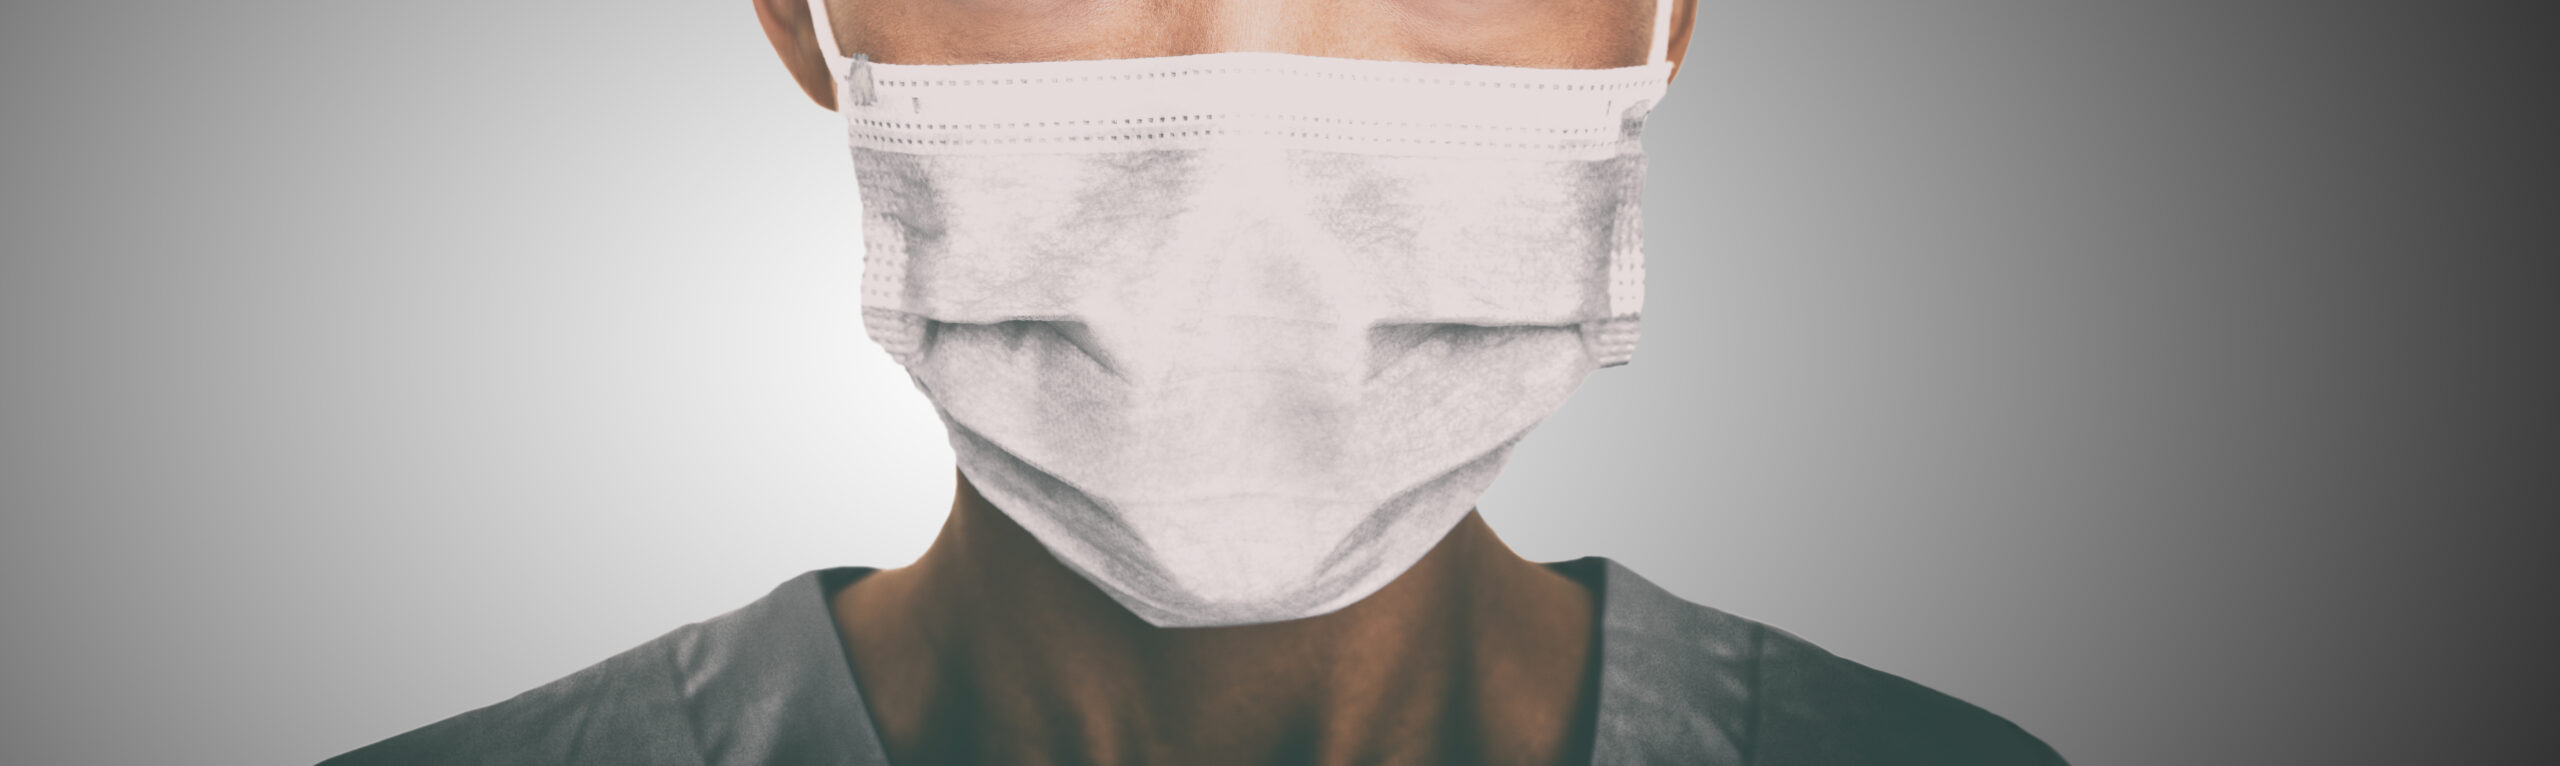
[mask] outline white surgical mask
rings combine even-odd
[[[1645,165],[1637,134],[1670,75],[1659,31],[1652,64],[1615,69],[1567,70],[1341,59],[1255,52],[1130,59],[972,65],[893,65],[837,55],[820,0],[812,2],[850,132],[864,215],[863,313],[870,335],[910,372],[947,424],[961,472],[987,498],[1067,565],[1147,622],[1169,628],[1251,624],[1323,615],[1368,596],[1411,567],[1474,507],[1521,436],[1555,411],[1592,369],[1626,363],[1636,342],[1643,276],[1638,213]]]

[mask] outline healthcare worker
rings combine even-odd
[[[557,682],[344,755],[331,763],[718,764],[2057,764],[2062,759],[2036,738],[1978,707],[1828,653],[1787,633],[1673,597],[1603,557],[1543,565],[1517,557],[1473,510],[1515,444],[1593,371],[1630,360],[1642,327],[1642,128],[1685,52],[1695,0],[756,0],[756,11],[788,68],[815,101],[844,115],[862,208],[864,330],[906,369],[948,427],[958,464],[957,498],[938,539],[909,567],[811,571],[740,610],[685,627]]]

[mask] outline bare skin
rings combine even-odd
[[[1650,48],[1654,0],[829,0],[839,50],[895,64],[961,64],[1165,56],[1230,51],[1266,51],[1338,57],[1556,68],[1604,68],[1644,64]],[[802,90],[819,105],[834,110],[833,91],[804,0],[753,0],[766,35]],[[1676,76],[1693,32],[1695,0],[1675,0],[1668,54]]]
[[[910,566],[878,572],[837,593],[831,606],[887,755],[893,763],[1559,764],[1587,758],[1597,604],[1587,588],[1510,551],[1473,512],[1416,565],[1375,594],[1332,614],[1285,622],[1224,628],[1170,629],[1149,626],[1053,558],[1036,540],[978,494],[963,476],[946,526],[926,553]],[[837,0],[829,6],[841,50],[894,64],[946,64],[1144,57],[1249,50],[1339,57],[1560,68],[1603,68],[1643,64],[1650,47],[1653,0]],[[804,93],[831,110],[833,93],[804,0],[754,0],[766,33]],[[1687,47],[1695,0],[1678,0],[1669,52],[1676,67]]]
[[[1377,593],[1339,611],[1302,620],[1225,628],[1164,629],[1145,623],[1058,562],[1030,535],[979,496],[963,478],[953,512],[932,547],[911,566],[878,572],[838,592],[833,610],[887,753],[894,763],[1421,764],[1559,764],[1583,756],[1596,603],[1586,587],[1513,554],[1474,513],[1410,570]]]

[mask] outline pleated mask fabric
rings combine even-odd
[[[1329,613],[1371,594],[1412,566],[1473,508],[1524,433],[1559,408],[1590,371],[1630,360],[1642,307],[1641,126],[1667,86],[1670,64],[1575,70],[1339,59],[1257,51],[1150,58],[966,65],[899,65],[833,56],[859,184],[866,249],[861,297],[868,334],[909,371],[947,425],[960,469],[979,491],[1064,563],[1145,621],[1169,628],[1271,623]]]

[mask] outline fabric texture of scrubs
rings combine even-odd
[[[839,568],[803,573],[746,607],[672,632],[552,683],[331,759],[324,766],[368,764],[522,764],[646,766],[780,764],[889,765],[835,625],[828,599],[874,569]],[[1840,658],[1784,631],[1680,599],[1608,559],[1592,557],[1547,566],[1592,588],[1600,599],[1598,697],[1590,764],[1811,766],[1817,764],[2064,764],[2052,748],[1999,716],[1911,681]]]

